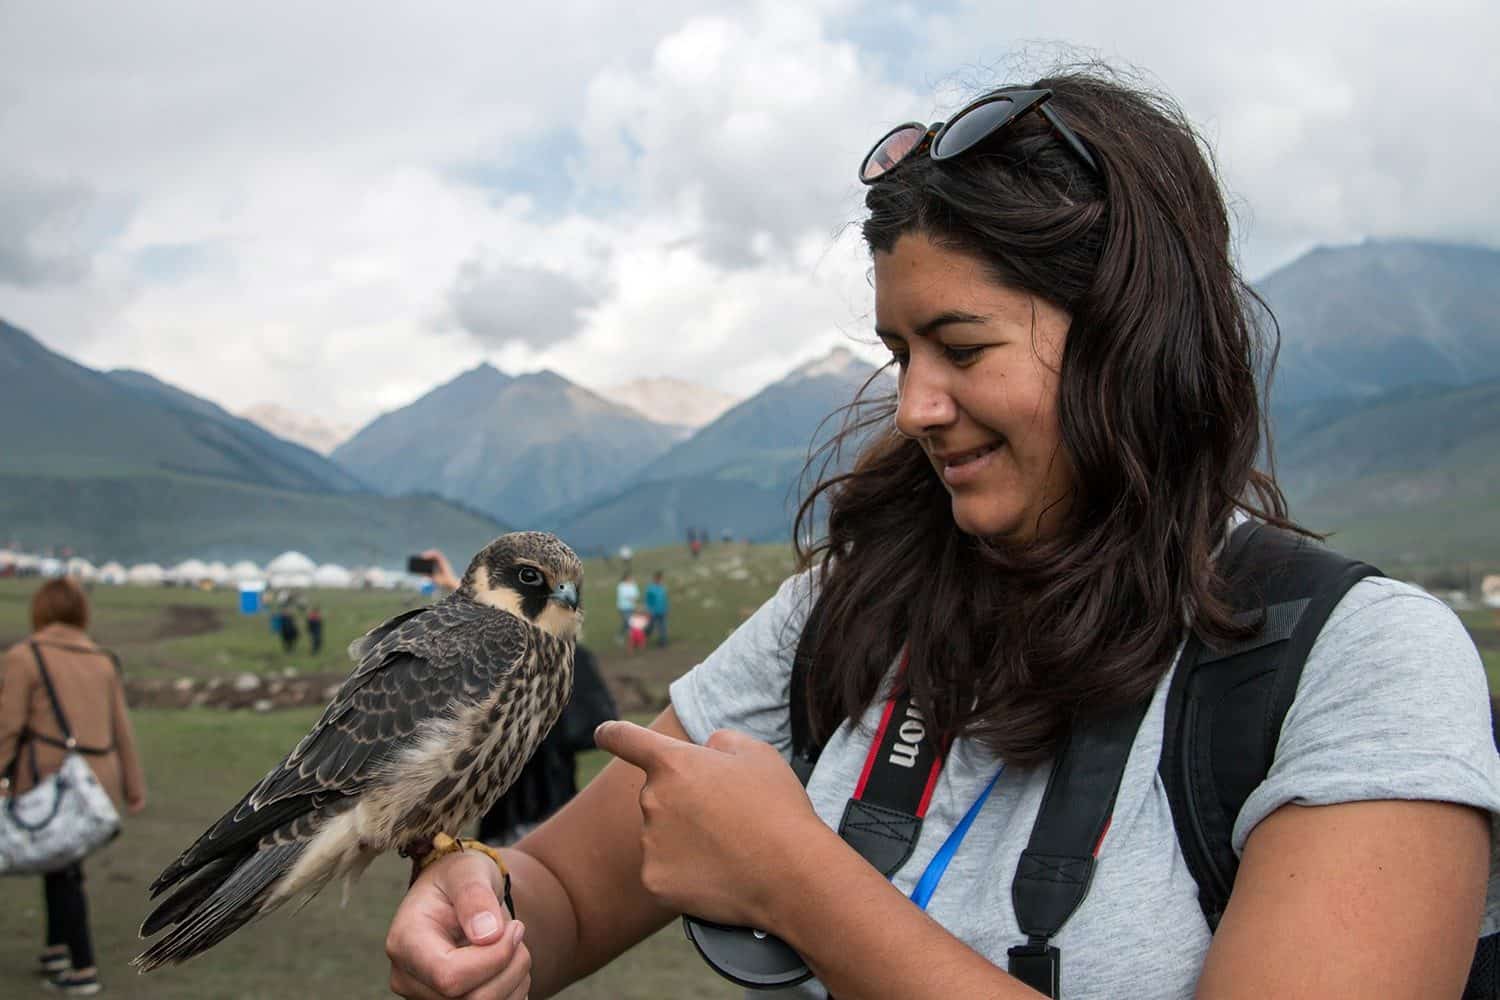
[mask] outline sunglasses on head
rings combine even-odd
[[[952,159],[976,147],[1030,111],[1037,111],[1046,119],[1055,134],[1096,174],[1100,171],[1095,159],[1081,140],[1046,103],[1053,95],[1051,89],[1002,89],[986,95],[966,106],[945,123],[939,122],[929,126],[914,121],[898,126],[878,140],[860,164],[860,181],[871,185],[925,146],[935,162]]]

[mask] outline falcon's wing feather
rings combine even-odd
[[[458,705],[480,698],[523,660],[530,645],[529,628],[511,615],[465,613],[432,617],[432,621],[410,618],[369,651],[369,658],[347,679],[319,721],[296,748],[161,874],[151,887],[154,895],[213,858],[242,849],[293,818],[332,799],[358,794],[386,763],[418,737],[428,722],[451,715]],[[454,631],[454,616],[464,620],[465,629]]]
[[[422,606],[393,617],[376,626],[351,642],[348,648],[350,659],[356,663],[362,663],[372,648],[403,623],[430,610],[429,606]]]

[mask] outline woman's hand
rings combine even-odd
[[[487,856],[476,852],[459,852],[434,862],[422,873],[408,891],[390,926],[385,947],[391,966],[389,986],[393,993],[411,1000],[524,1000],[531,988],[531,956],[523,942],[524,924],[511,920],[498,899],[500,880],[498,868]]]
[[[817,817],[796,775],[772,746],[728,729],[715,732],[702,747],[625,722],[608,722],[599,727],[595,736],[598,747],[643,770],[647,778],[638,797],[643,818],[641,882],[648,892],[669,908],[721,923],[753,926],[771,930],[770,908],[777,895],[796,885],[796,863],[818,837],[832,834]]]
[[[127,799],[126,804],[127,814],[132,815],[137,815],[145,809],[146,801],[144,796]]]

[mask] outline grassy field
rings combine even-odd
[[[319,606],[325,618],[325,645],[317,656],[310,653],[305,633],[291,653],[284,652],[279,639],[270,632],[267,614],[240,615],[237,594],[224,589],[93,587],[93,637],[121,655],[128,675],[137,678],[208,678],[249,672],[265,676],[292,670],[302,675],[342,676],[350,667],[345,650],[349,641],[380,621],[420,604],[424,599],[414,592],[310,590],[298,594],[306,604]],[[683,546],[639,553],[633,561],[637,581],[644,587],[653,571],[663,571],[670,595],[669,648],[629,656],[615,641],[619,621],[614,609],[614,589],[623,566],[592,559],[585,564],[585,641],[600,658],[605,673],[636,679],[658,704],[664,703],[666,685],[711,650],[772,593],[793,567],[789,546],[710,545],[694,560]],[[28,607],[36,582],[0,578],[0,649],[28,633]]]
[[[208,955],[183,967],[139,977],[124,965],[138,949],[135,930],[147,910],[146,887],[157,872],[286,752],[317,717],[314,708],[261,714],[200,709],[134,711],[151,791],[147,811],[131,821],[120,839],[88,862],[87,875],[99,960],[110,996],[171,1000],[326,996],[331,999],[385,996],[384,932],[405,887],[406,862],[382,858],[357,884],[346,907],[333,889],[298,916],[282,912],[240,932]],[[297,669],[305,673],[345,673],[347,642],[368,627],[421,599],[404,593],[327,591],[307,594],[325,613],[327,644],[318,658],[308,655],[305,642],[288,656],[269,632],[266,616],[240,616],[235,594],[189,590],[96,587],[92,593],[96,638],[120,652],[129,673],[174,677]],[[710,650],[771,593],[792,566],[786,547],[712,545],[695,561],[682,549],[638,554],[634,568],[642,584],[656,568],[665,572],[670,594],[672,646],[631,655],[614,643],[613,589],[621,567],[593,561],[586,566],[585,607],[593,616],[586,635],[607,673],[629,673],[663,696],[667,684]],[[741,994],[707,970],[675,924],[564,995],[572,998],[734,997]],[[0,880],[0,996],[45,995],[30,977],[43,923],[39,878]],[[0,580],[0,639],[7,645],[27,633],[27,607],[35,581]],[[602,767],[605,755],[594,752],[580,760],[580,777],[586,781]]]
[[[124,965],[139,947],[134,932],[147,908],[145,886],[163,866],[288,749],[317,716],[313,708],[260,714],[193,708],[134,712],[151,788],[148,810],[129,824],[124,836],[88,863],[89,892],[101,965],[110,996],[171,999],[325,997],[336,999],[386,996],[383,935],[404,888],[405,863],[393,857],[376,862],[341,908],[336,889],[312,903],[304,914],[276,913],[186,966],[139,978]],[[365,628],[419,600],[415,595],[379,592],[323,592],[305,595],[322,606],[327,622],[327,647],[316,659],[303,647],[288,656],[269,632],[265,616],[239,616],[234,594],[190,590],[99,587],[93,591],[97,638],[121,652],[128,671],[148,676],[208,676],[245,671],[268,673],[292,667],[306,673],[344,674],[348,667],[342,648]],[[634,569],[643,583],[656,568],[665,572],[672,599],[672,646],[630,656],[614,642],[613,588],[620,566],[589,562],[584,603],[592,618],[586,638],[599,655],[606,674],[634,676],[656,692],[709,651],[771,592],[792,566],[787,547],[714,545],[695,561],[678,548],[637,554]],[[707,970],[675,924],[565,995],[571,998],[733,997],[740,994]],[[29,974],[43,928],[39,879],[0,880],[0,996],[44,995]],[[35,582],[0,580],[0,640],[9,643],[27,633],[26,609]],[[1494,611],[1482,610],[1462,615],[1485,659],[1493,690],[1500,691],[1500,624]],[[602,766],[604,754],[588,754],[580,763],[585,781]]]
[[[121,838],[89,861],[86,872],[98,958],[109,995],[134,1000],[282,1000],[307,997],[358,998],[387,996],[384,932],[405,888],[406,863],[395,856],[378,860],[353,889],[347,906],[340,906],[338,888],[331,889],[299,914],[281,911],[239,932],[211,952],[185,965],[138,977],[126,964],[139,948],[135,930],[147,909],[146,886],[168,861],[287,750],[316,718],[315,709],[259,714],[205,710],[147,710],[134,715],[152,783],[147,811],[131,820]],[[679,997],[726,998],[740,995],[707,969],[674,923],[604,970],[563,994],[576,1000]],[[0,997],[48,996],[29,973],[41,944],[44,915],[39,878],[0,880]],[[587,774],[596,773],[604,755],[595,753],[583,764]]]

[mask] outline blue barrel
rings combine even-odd
[[[262,596],[265,584],[257,582],[251,583],[240,583],[239,592],[239,606],[241,614],[250,615],[258,614],[262,606]]]

